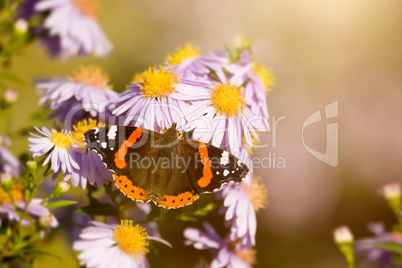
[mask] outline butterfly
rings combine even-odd
[[[84,133],[84,141],[87,149],[95,151],[101,158],[107,169],[112,171],[115,185],[128,197],[135,201],[148,202],[152,201],[159,206],[170,209],[182,207],[193,203],[203,193],[213,192],[220,189],[223,185],[232,181],[240,183],[250,170],[245,163],[226,151],[207,143],[178,137],[177,123],[173,123],[171,127],[162,134],[154,131],[131,126],[118,126],[114,125],[90,129]]]

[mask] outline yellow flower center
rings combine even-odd
[[[25,201],[25,185],[22,183],[18,182],[14,182],[12,187],[11,194],[15,202]],[[12,202],[10,195],[6,192],[4,191],[2,187],[0,187],[0,204],[11,204]]]
[[[161,66],[158,70],[156,67],[150,68],[142,74],[143,84],[138,85],[142,91],[141,94],[146,97],[154,98],[159,97],[165,97],[169,95],[175,91],[175,87],[180,81],[178,74],[171,69],[164,69]]]
[[[272,88],[275,84],[275,78],[272,73],[268,71],[265,67],[259,64],[255,63],[253,63],[253,69],[254,71],[258,76],[261,79],[262,83],[266,90],[268,92],[272,91]]]
[[[95,87],[101,89],[112,89],[112,85],[109,84],[110,80],[110,76],[99,67],[97,66],[92,65],[90,66],[81,66],[73,72],[71,77],[70,78],[72,81],[83,84]]]
[[[73,138],[70,132],[64,131],[66,132],[55,132],[50,136],[50,140],[57,146],[63,148],[67,148],[71,146],[73,142]]]
[[[180,46],[176,48],[176,49],[173,53],[169,53],[165,58],[165,60],[168,64],[173,65],[177,65],[184,61],[185,60],[198,57],[200,56],[199,49],[200,51],[199,47],[195,46],[194,46],[190,43],[186,43],[185,42],[184,47]]]
[[[113,238],[116,242],[118,246],[121,250],[127,254],[138,258],[145,254],[149,251],[148,246],[149,248],[148,235],[144,228],[137,224],[137,225],[133,226],[133,220],[122,220],[120,225],[115,227],[113,233]]]
[[[99,0],[72,0],[72,3],[84,14],[91,17],[96,18],[98,17],[100,9],[100,5]]]
[[[244,96],[242,98],[243,88],[238,88],[237,85],[220,84],[214,88],[211,94],[211,102],[214,107],[219,114],[230,117],[233,117],[241,115],[245,105]]]
[[[250,201],[253,206],[254,210],[257,212],[261,209],[265,209],[268,204],[267,197],[267,191],[260,177],[253,177],[252,185],[249,187],[244,183],[242,183],[242,187],[247,194]]]
[[[98,123],[97,120],[91,119],[87,119],[89,120],[84,119],[76,124],[77,125],[73,126],[74,131],[72,132],[72,136],[75,140],[76,141],[80,142],[84,142],[83,138],[83,134],[88,130],[97,127],[102,127],[105,125],[102,123]]]
[[[257,264],[256,259],[256,251],[255,249],[249,250],[244,249],[242,250],[236,250],[234,251],[239,258],[245,262],[252,265],[256,265]]]

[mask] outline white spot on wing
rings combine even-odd
[[[114,150],[113,146],[112,148],[111,146],[110,150]]]
[[[239,159],[237,162],[238,167],[239,165],[240,167],[242,163]]]
[[[107,143],[106,142],[102,142],[101,144],[102,148],[106,148],[107,147]]]
[[[225,165],[229,163],[229,153],[226,151],[225,150],[222,154],[222,157],[220,159],[220,163],[221,165]]]
[[[220,174],[219,171],[216,171],[216,174],[219,175]]]
[[[116,131],[117,133],[117,126],[113,125],[114,126],[110,126],[109,129],[107,136],[108,136],[108,139],[112,139],[114,140],[117,134]]]
[[[224,170],[223,175],[226,177],[230,172],[228,170]]]
[[[99,132],[99,128],[94,128],[94,134],[97,134]]]

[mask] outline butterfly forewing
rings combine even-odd
[[[110,126],[108,127],[94,128],[84,133],[84,140],[87,148],[96,151],[101,157],[106,166],[115,173],[121,174],[125,170],[130,170],[130,160],[132,161],[134,157],[142,155],[153,146],[161,136],[159,133],[130,126]]]

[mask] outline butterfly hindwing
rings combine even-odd
[[[237,182],[241,182],[244,177],[248,174],[249,170],[247,166],[242,161],[226,151],[207,143],[198,142],[191,140],[183,140],[182,149],[193,153],[193,161],[190,167],[191,175],[188,176],[191,180],[194,187],[199,193],[209,192],[213,192],[221,188],[222,185],[232,181]]]

